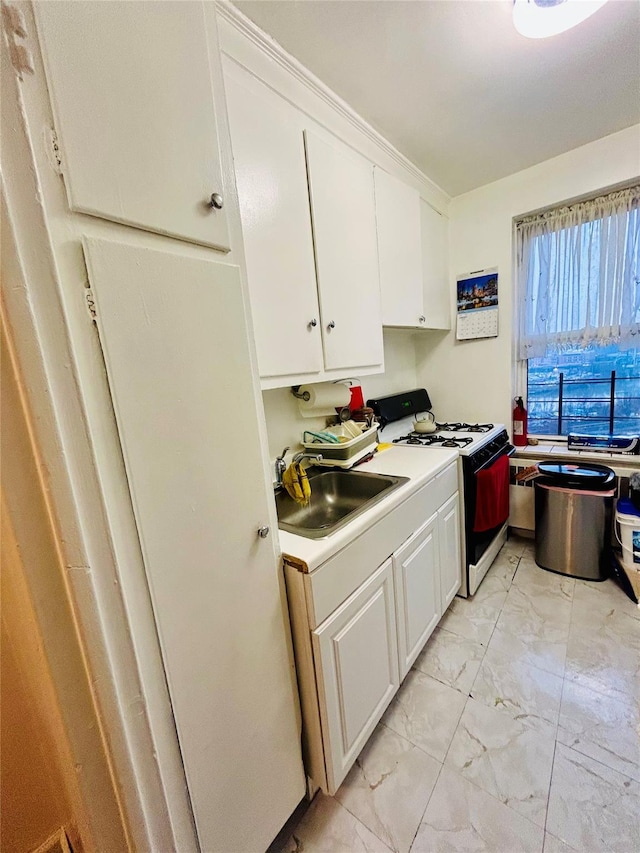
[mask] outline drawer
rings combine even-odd
[[[435,487],[437,507],[442,506],[455,492],[459,490],[458,471],[458,461],[451,464],[435,477]]]

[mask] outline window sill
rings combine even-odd
[[[538,445],[522,447],[516,447],[516,452],[512,459],[534,459],[538,461],[542,458],[563,457],[569,459],[579,459],[583,461],[600,462],[605,465],[614,463],[620,467],[628,467],[632,469],[640,470],[640,456],[627,454],[569,450],[565,441],[553,439],[546,441],[540,440]]]

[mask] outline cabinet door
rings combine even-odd
[[[374,166],[375,188],[375,201],[377,228],[383,325],[424,327],[420,209],[420,199],[418,191],[378,168]]]
[[[393,556],[398,632],[398,646],[401,681],[407,673],[437,624],[441,615],[440,600],[439,569],[440,554],[439,545],[438,515],[434,514]]]
[[[209,44],[203,4],[198,2],[62,2],[34,4],[63,162],[64,179],[71,209],[229,251],[229,239],[225,209],[217,210],[208,204],[213,192],[223,195],[223,188],[209,54],[216,46]]]
[[[259,538],[257,528],[269,523],[269,495],[264,481],[258,418],[238,267],[193,257],[90,238],[85,244],[87,266],[97,308],[97,320],[184,765],[201,848],[208,851],[264,850],[304,794],[304,779],[279,580],[279,570],[272,539]],[[235,417],[220,419],[220,399],[229,401]]]
[[[329,141],[305,130],[309,187],[312,215],[316,265],[321,311],[325,366],[327,370],[362,367],[381,364],[383,360],[383,345],[372,165],[336,140]]]
[[[459,497],[457,492],[438,511],[440,559],[441,612],[444,613],[460,587],[462,569],[461,558]]]
[[[342,605],[312,633],[320,693],[321,714],[330,794],[335,792],[377,724],[399,685],[392,566],[390,558]]]
[[[261,378],[320,372],[324,366],[306,171],[303,131],[296,112],[289,104],[251,79],[230,62],[225,62],[225,83],[237,186],[240,206],[248,278],[259,367]]]
[[[448,262],[448,219],[422,200],[420,200],[422,247],[423,286],[424,300],[425,327],[433,329],[451,329],[450,292]]]

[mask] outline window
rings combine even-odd
[[[564,435],[570,432],[625,435],[640,434],[640,349],[621,349],[615,344],[600,347],[590,346],[586,348],[572,347],[561,353],[528,361],[528,384],[529,431],[533,434]]]
[[[519,356],[527,364],[527,392],[530,433],[562,436],[572,432],[626,435],[640,432],[640,185],[602,197],[530,217],[517,223],[519,303]]]

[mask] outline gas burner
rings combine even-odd
[[[492,424],[479,424],[457,423],[437,423],[436,427],[440,430],[448,432],[464,432],[483,433],[488,432],[495,426]]]
[[[434,434],[428,435],[422,435],[424,445],[427,446],[434,444],[442,443],[445,439],[445,437]]]
[[[446,439],[442,444],[443,447],[463,447],[473,442],[473,439],[469,437],[461,437],[457,438]]]
[[[394,444],[404,443],[412,445],[421,445],[424,443],[416,435],[412,434],[407,434],[409,435],[402,436],[392,440]]]

